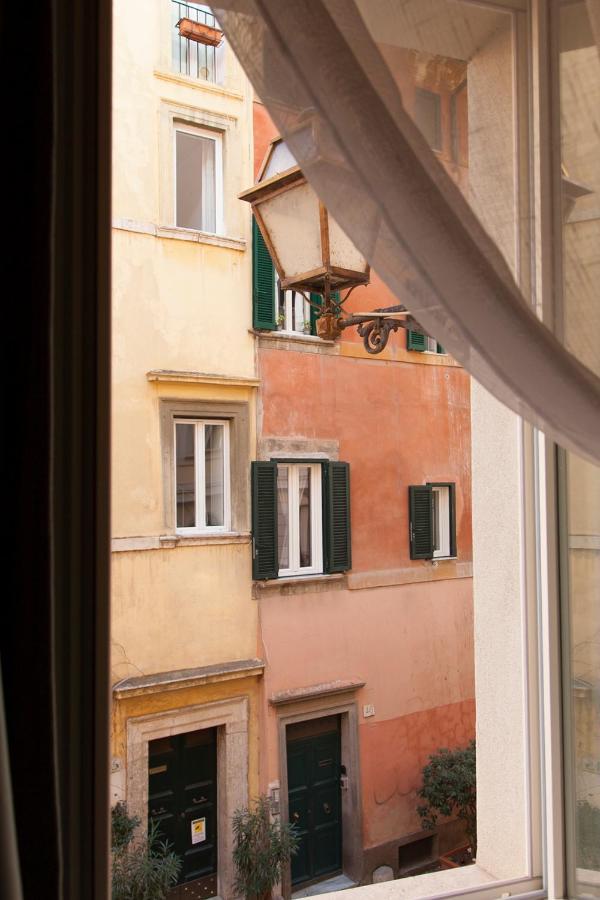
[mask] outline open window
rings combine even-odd
[[[446,352],[442,345],[438,343],[435,339],[423,333],[411,330],[407,330],[406,345],[408,350],[419,352],[445,354]]]
[[[292,460],[288,461],[260,461],[252,463],[253,576],[257,580],[285,577],[341,572],[351,569],[350,495],[349,466],[346,462]]]
[[[440,559],[457,557],[456,538],[455,483],[429,483],[409,487],[410,535],[410,559]]]
[[[316,323],[319,313],[320,295],[311,293],[310,300],[300,291],[281,289],[273,263],[266,244],[255,220],[253,220],[253,325],[255,329],[269,331],[278,330],[286,333],[316,335]],[[332,292],[333,299],[339,298],[339,292]]]
[[[214,234],[222,232],[223,185],[222,172],[222,137],[220,133],[198,128],[182,123],[177,123],[175,130],[175,226]]]

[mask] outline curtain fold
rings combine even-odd
[[[351,239],[411,314],[493,395],[564,446],[596,462],[600,461],[600,378],[582,363],[536,318],[531,301],[522,292],[530,276],[531,263],[523,264],[521,247],[512,252],[510,231],[514,217],[520,222],[524,211],[502,186],[500,167],[513,165],[517,147],[510,158],[498,160],[498,190],[477,188],[478,160],[469,160],[470,193],[464,192],[434,154],[403,104],[403,94],[389,64],[400,50],[416,70],[437,59],[462,60],[468,73],[477,73],[480,59],[487,60],[491,85],[503,43],[512,48],[514,20],[488,21],[465,4],[436,0],[378,0],[363,4],[345,0],[296,0],[290,4],[269,0],[220,0],[214,10],[238,58],[309,181]],[[487,147],[479,155],[479,162],[493,156],[497,143],[491,122]],[[485,216],[491,204],[497,204],[484,229],[475,209]],[[415,34],[415,45],[406,47],[405,35]],[[487,183],[493,184],[493,171],[488,160]],[[515,196],[519,189],[520,173],[514,172]],[[495,97],[492,92],[487,100],[493,116]]]

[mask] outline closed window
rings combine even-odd
[[[180,124],[175,130],[175,224],[179,227],[211,233],[218,233],[222,231],[222,139],[220,134]]]
[[[225,531],[230,529],[229,474],[229,423],[222,421],[176,419],[175,424],[175,487],[176,529],[183,532],[202,532]]]
[[[455,483],[430,483],[409,487],[410,551],[411,559],[427,559],[450,558],[457,556],[456,539]]]
[[[345,571],[351,567],[349,468],[348,463],[327,461],[270,461],[252,463],[253,575],[254,579],[264,579]]]

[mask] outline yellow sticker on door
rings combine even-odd
[[[196,844],[206,841],[206,817],[192,820],[191,823],[191,838],[192,844]]]

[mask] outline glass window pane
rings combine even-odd
[[[286,296],[286,292],[282,290],[278,278],[276,282],[277,310],[277,324],[280,329],[285,328],[285,318]]]
[[[308,567],[312,565],[311,527],[311,478],[312,470],[306,466],[299,466],[299,536],[300,568]]]
[[[216,231],[215,184],[215,141],[209,138],[177,131],[176,136],[176,226],[212,232]]]
[[[278,465],[277,482],[278,537],[278,562],[280,571],[290,568],[289,537],[289,472],[288,467]]]
[[[189,527],[194,527],[196,523],[195,453],[195,424],[176,424],[176,520],[178,528]]]
[[[600,468],[567,453],[562,510],[562,585],[565,608],[563,620],[567,656],[564,677],[565,705],[565,767],[567,810],[567,840],[569,867],[569,897],[600,896]],[[560,337],[587,367],[600,375],[600,117],[600,63],[584,1],[562,5],[560,16],[560,91],[563,269],[563,319],[557,323]]]
[[[415,92],[415,119],[418,126],[431,148],[437,150],[442,150],[441,139],[441,102],[440,95],[427,90],[417,88]]]
[[[293,313],[294,315],[293,330],[299,332],[303,332],[304,328],[304,296],[299,292],[293,292]]]
[[[223,526],[225,522],[225,471],[224,438],[225,426],[221,425],[206,424],[204,428],[205,442],[205,492],[206,526]]]
[[[440,490],[434,488],[432,492],[432,503],[433,521],[432,525],[433,537],[433,546],[434,552],[440,550]]]

